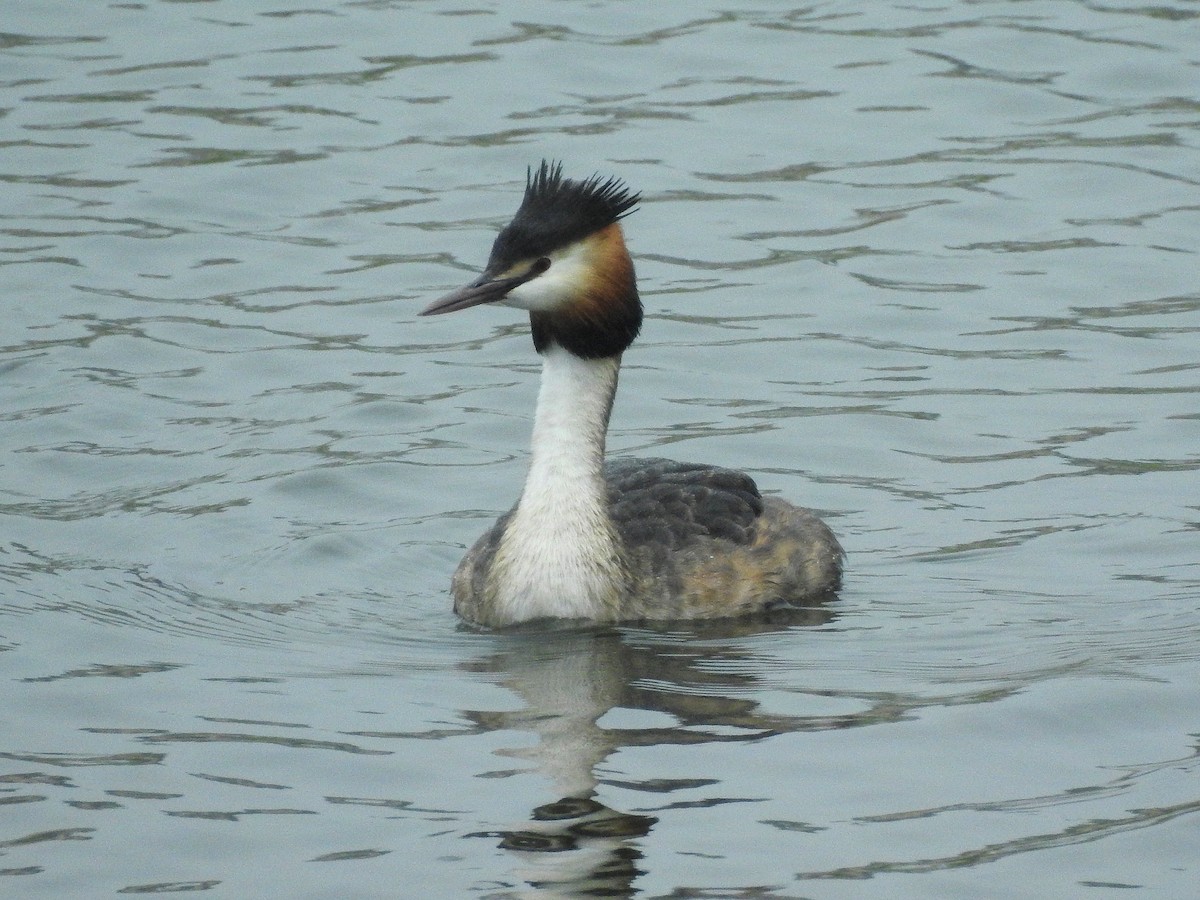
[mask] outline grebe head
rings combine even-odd
[[[594,175],[580,182],[563,178],[560,165],[543,161],[537,171],[529,170],[524,197],[515,217],[496,237],[487,266],[479,278],[432,303],[420,315],[448,313],[481,304],[498,302],[529,311],[534,345],[540,354],[555,344],[584,359],[618,355],[631,344],[640,329],[642,311],[632,262],[625,245],[619,220],[630,213],[640,198],[617,179]]]

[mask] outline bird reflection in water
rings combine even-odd
[[[489,674],[523,701],[521,710],[465,713],[482,732],[513,731],[532,733],[538,739],[532,746],[499,750],[497,755],[529,761],[533,767],[486,773],[490,778],[535,772],[551,782],[556,800],[535,805],[527,821],[492,830],[471,832],[467,837],[492,839],[521,861],[514,878],[531,889],[556,895],[633,896],[642,858],[640,843],[676,803],[658,801],[622,812],[597,798],[608,785],[614,792],[639,791],[656,798],[713,784],[709,779],[665,778],[636,781],[598,775],[614,752],[626,748],[754,741],[775,733],[831,727],[831,723],[773,714],[763,710],[753,696],[763,665],[753,637],[832,622],[834,614],[825,607],[778,610],[759,619],[626,628],[556,629],[543,626],[489,634],[495,652],[470,665],[472,671]],[[608,713],[619,724],[622,710],[657,712],[673,720],[650,728],[599,724]]]

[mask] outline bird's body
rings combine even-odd
[[[456,611],[468,621],[498,627],[545,617],[603,622],[731,617],[755,613],[782,604],[805,604],[832,594],[840,585],[843,551],[828,527],[810,511],[761,494],[750,476],[732,470],[655,458],[605,460],[605,440],[622,354],[641,328],[641,308],[632,267],[618,221],[638,200],[616,180],[563,180],[560,169],[544,164],[530,177],[520,211],[498,237],[483,277],[432,304],[423,314],[435,314],[495,301],[529,310],[534,341],[543,363],[529,470],[520,499],[468,552],[451,581]]]

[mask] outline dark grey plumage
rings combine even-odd
[[[756,520],[763,510],[762,498],[753,479],[744,473],[728,469],[661,458],[622,458],[605,461],[605,477],[609,491],[610,513],[626,546],[652,543],[667,552],[677,550],[698,537],[721,538],[743,546],[752,540]]]

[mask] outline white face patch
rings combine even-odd
[[[550,267],[540,275],[510,291],[502,302],[506,306],[532,311],[546,312],[555,310],[567,304],[582,290],[589,280],[589,270],[594,263],[587,238],[586,239],[549,254],[546,258],[550,260]]]

